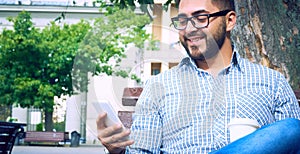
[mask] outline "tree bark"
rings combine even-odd
[[[9,116],[10,118],[12,113],[12,109],[11,105],[1,104],[0,105],[0,114],[1,112],[0,117],[0,121],[6,121]]]
[[[237,24],[232,34],[232,39],[235,44],[235,47],[242,56],[253,62],[259,63],[268,67],[274,69],[283,73],[291,84],[295,89],[299,88],[300,80],[300,38],[299,34],[300,26],[300,1],[298,0],[236,0],[235,4],[238,17],[237,20]]]
[[[46,111],[44,112],[45,116],[45,130],[48,131],[53,131],[53,127],[54,129],[53,124],[53,111],[49,112],[51,111]]]

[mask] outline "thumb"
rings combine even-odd
[[[107,126],[105,124],[105,120],[107,116],[107,113],[101,113],[103,114],[99,114],[96,121],[97,126],[98,127],[96,128],[101,130],[106,128]]]

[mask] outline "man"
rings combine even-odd
[[[182,0],[179,4],[179,15],[171,19],[175,28],[179,30],[180,41],[189,56],[183,59],[177,67],[153,77],[146,84],[137,104],[131,129],[120,133],[115,133],[122,127],[119,125],[108,127],[104,125],[105,114],[99,115],[97,122],[99,139],[111,153],[210,153],[293,153],[299,152],[300,135],[299,130],[300,109],[293,91],[283,76],[277,72],[250,62],[240,57],[234,49],[230,39],[230,32],[236,24],[236,15],[233,1],[227,0]],[[228,123],[234,118],[248,118],[256,120],[262,127],[253,133],[231,143],[228,127]],[[131,140],[119,141],[123,137],[130,135]]]

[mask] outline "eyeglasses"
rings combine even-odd
[[[190,17],[175,17],[171,18],[172,23],[177,30],[182,30],[186,29],[189,20],[190,22],[191,20],[192,25],[196,28],[200,29],[201,28],[207,27],[209,24],[210,23],[209,20],[210,17],[225,16],[227,13],[231,11],[232,10],[224,10],[215,13],[209,14],[203,14],[197,15]]]

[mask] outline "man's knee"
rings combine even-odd
[[[286,118],[288,119],[281,120],[262,128],[262,131],[257,132],[257,134],[259,134],[254,136],[259,137],[262,139],[259,143],[260,147],[266,147],[266,145],[272,145],[271,148],[265,149],[265,151],[269,151],[271,154],[274,150],[278,152],[275,153],[295,153],[299,152],[299,148],[300,132],[300,121],[299,119],[291,118]],[[267,153],[269,152],[264,152]]]
[[[288,127],[295,128],[300,128],[300,120],[298,119],[292,118],[289,118],[285,119],[278,122],[282,124],[280,125],[290,126]]]
[[[298,119],[292,118],[288,118],[283,120],[282,120],[278,122],[278,127],[279,125],[278,129],[279,128],[283,134],[284,132],[286,136],[287,135],[289,134],[293,136],[294,137],[298,136],[300,139],[300,120]]]
[[[300,150],[299,146],[298,146],[300,139],[300,120],[298,119],[293,118],[290,118],[280,121],[286,127],[284,127],[285,129],[280,132],[283,136],[284,135],[282,139],[285,142],[280,144],[284,145],[287,149],[289,154],[290,153],[298,153]],[[285,151],[283,151],[283,153],[288,153]]]
[[[298,131],[300,127],[300,120],[298,119],[293,118],[289,118],[285,120],[289,121],[287,122],[289,126],[290,125],[292,127],[297,129]]]

